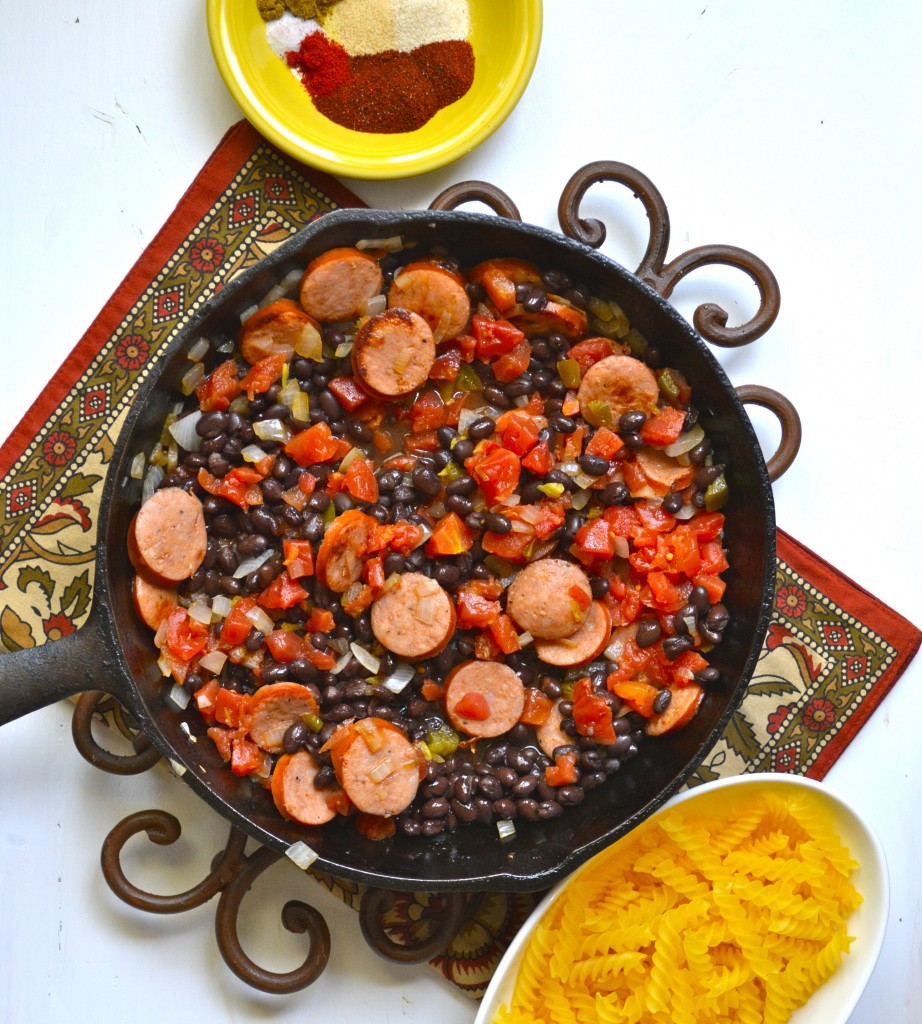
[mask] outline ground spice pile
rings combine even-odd
[[[298,74],[318,110],[331,121],[355,131],[380,134],[411,132],[425,125],[437,111],[463,97],[472,85],[475,67],[474,52],[467,38],[470,32],[470,15],[467,0],[338,0],[333,5],[326,0],[296,50],[287,51],[284,59]],[[291,11],[291,0],[284,0]]]

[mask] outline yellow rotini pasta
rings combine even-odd
[[[735,794],[719,814],[694,814],[680,806],[656,817],[596,858],[591,869],[578,874],[551,905],[527,942],[512,995],[494,1016],[494,1024],[527,1024],[547,1020],[597,1024],[702,1024],[732,1019],[744,1024],[783,1024],[838,967],[852,943],[846,920],[862,899],[849,879],[858,866],[809,794],[785,799],[771,793]]]

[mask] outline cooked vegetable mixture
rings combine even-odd
[[[289,276],[243,317],[238,338],[198,339],[183,386],[187,398],[170,416],[144,475],[143,499],[129,536],[137,611],[154,633],[168,702],[195,708],[230,770],[266,785],[283,817],[314,827],[348,814],[366,836],[435,835],[471,823],[495,824],[501,837],[515,833],[515,823],[555,818],[620,769],[646,741],[686,725],[721,674],[704,657],[726,629],[723,534],[726,476],[713,457],[681,368],[659,366],[657,354],[613,302],[598,300],[561,271],[502,256],[465,268],[443,255],[412,253],[395,237],[330,250]]]

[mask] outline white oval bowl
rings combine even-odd
[[[848,928],[855,941],[836,971],[791,1018],[791,1024],[846,1024],[874,969],[885,935],[889,905],[888,873],[883,849],[873,830],[854,808],[825,785],[803,777],[768,773],[757,773],[730,777],[683,791],[674,797],[646,821],[653,823],[668,811],[681,806],[706,814],[731,789],[749,788],[754,793],[779,790],[782,796],[806,789],[819,798],[827,809],[837,834],[859,865],[850,880],[863,897],[863,903],[848,917]],[[585,872],[591,872],[597,860],[611,851],[609,847],[557,884],[533,911],[513,940],[499,964],[481,1002],[474,1024],[491,1024],[501,1005],[510,1000],[525,948],[539,921],[570,883]],[[630,833],[620,841],[630,840]]]

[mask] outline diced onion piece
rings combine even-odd
[[[241,455],[245,462],[257,463],[267,457],[267,453],[260,447],[254,444],[247,444],[241,451]]]
[[[525,522],[523,522],[518,519],[511,520],[511,532],[526,533],[534,532],[532,526]]]
[[[615,535],[612,539],[613,540],[614,554],[622,558],[628,558],[630,554],[630,549],[628,539],[622,536]]]
[[[342,637],[333,637],[328,640],[330,646],[339,654],[345,654],[349,649],[349,641]]]
[[[279,287],[286,293],[299,287],[304,274],[303,268],[295,268],[287,273],[279,282]]]
[[[310,324],[305,324],[294,346],[295,354],[318,362],[323,359],[322,346],[322,337],[319,331]]]
[[[221,354],[227,354],[233,351],[234,347],[234,340],[231,338],[223,341],[215,346],[215,351]]]
[[[592,493],[587,489],[583,489],[574,494],[571,500],[571,508],[578,510],[580,510],[588,504]]]
[[[261,554],[244,560],[239,564],[233,574],[234,578],[242,578],[257,570],[271,558],[274,552],[271,548]]]
[[[257,605],[246,612],[246,617],[257,630],[265,634],[272,632],[274,628],[274,622],[264,609]]]
[[[379,250],[387,252],[392,252],[401,250],[403,246],[402,236],[397,235],[381,239],[360,239],[355,244],[355,248],[361,250]]]
[[[190,452],[199,451],[202,440],[201,436],[197,433],[196,427],[202,415],[201,410],[196,410],[170,424],[169,431],[178,446]]]
[[[684,454],[692,449],[704,439],[705,433],[700,424],[696,424],[692,429],[684,433],[680,434],[679,438],[672,444],[663,449],[665,454],[670,457],[676,457]]]
[[[516,828],[513,821],[504,819],[497,820],[496,826],[500,841],[508,841],[515,837],[516,832]]]
[[[201,657],[198,662],[198,666],[206,671],[210,672],[217,676],[222,671],[227,660],[227,656],[224,652],[217,650],[213,650]]]
[[[210,605],[204,601],[200,600],[195,600],[190,605],[188,609],[188,614],[190,618],[197,622],[207,625],[211,623],[212,615],[212,611]]]
[[[559,467],[566,475],[575,476],[580,472],[580,466],[574,461],[566,461],[568,462],[561,463]]]
[[[158,667],[165,678],[171,676],[172,667],[170,661],[164,653],[157,660]]]
[[[358,458],[364,457],[364,453],[359,447],[353,447],[342,459],[339,466],[339,471],[343,472]]]
[[[383,294],[376,294],[370,298],[365,307],[365,314],[368,316],[373,316],[385,311],[387,307],[387,297]]]
[[[257,438],[263,441],[274,441],[285,444],[291,439],[291,431],[287,424],[280,419],[273,418],[257,421],[252,424],[253,431]]]
[[[175,774],[179,777],[183,776],[187,770],[180,762],[171,758],[168,761],[169,765]]]
[[[396,358],[393,363],[393,368],[396,373],[401,374],[407,369],[412,357],[412,351],[408,348],[402,351]]]
[[[236,413],[245,417],[249,417],[250,403],[246,394],[242,393],[234,398],[228,406],[228,412]]]
[[[346,666],[352,658],[352,651],[348,651],[341,655],[336,664],[330,671],[332,675],[338,675]]]
[[[526,631],[517,635],[517,639],[520,647],[525,647],[532,643],[534,638],[529,632]]]
[[[301,393],[299,381],[295,377],[291,377],[278,392],[277,401],[291,409],[296,396]]]
[[[577,486],[583,490],[587,489],[598,479],[581,471],[573,475],[573,479]]]
[[[693,505],[689,503],[685,503],[674,515],[675,518],[679,520],[686,520],[690,519],[695,515],[697,511]]]
[[[403,690],[413,677],[414,673],[414,667],[406,662],[398,665],[392,674],[383,680],[382,684],[393,693],[399,693]]]
[[[418,526],[421,533],[421,537],[418,543],[415,545],[413,550],[415,550],[424,544],[432,536],[433,528],[424,523],[419,523],[417,524],[413,524]]]
[[[279,282],[271,288],[260,300],[259,305],[261,309],[283,297],[286,291]]]
[[[212,610],[213,616],[219,619],[223,619],[230,613],[232,606],[232,601],[228,596],[221,594],[212,599]]]
[[[303,870],[307,870],[318,859],[318,855],[312,848],[302,841],[297,841],[286,848],[285,855]]]
[[[448,309],[443,309],[438,322],[433,332],[433,339],[437,345],[442,341],[451,323],[452,317]]]
[[[299,390],[292,401],[291,410],[292,420],[302,423],[306,423],[309,419],[310,409],[309,398],[307,393]]]
[[[354,729],[362,738],[370,753],[375,753],[384,746],[384,740],[377,723],[366,719],[361,719],[355,722]]]
[[[524,408],[530,404],[530,395],[522,395],[518,396],[514,399],[514,404],[519,408]]]
[[[374,783],[379,783],[395,772],[399,766],[394,761],[392,756],[388,755],[369,770],[368,775]]]
[[[200,362],[207,353],[210,347],[210,341],[206,338],[198,338],[190,348],[187,354],[187,359],[194,362]]]
[[[380,668],[380,660],[364,647],[354,642],[350,644],[351,652],[363,667],[372,675],[376,675]]]
[[[339,344],[335,349],[334,354],[336,358],[343,358],[351,353],[353,346],[353,340],[348,340]]]
[[[193,743],[197,743],[197,737],[192,733],[188,722],[182,721],[179,726],[180,730],[186,737],[189,742]]]
[[[421,597],[417,603],[416,616],[424,625],[431,625],[435,618],[436,609],[437,603],[435,597],[427,594]]]
[[[258,305],[254,303],[246,307],[240,314],[239,318],[241,324],[245,323],[254,313],[258,311],[259,307]]]
[[[174,683],[166,697],[168,703],[178,710],[184,710],[188,705],[191,698],[190,692],[178,684]]]
[[[143,479],[145,464],[146,466],[146,455],[142,452],[138,452],[134,457],[131,464],[129,475],[132,479],[139,480]]]
[[[203,363],[197,361],[183,376],[181,380],[180,390],[185,395],[191,395],[203,380],[205,376],[205,371]]]
[[[165,475],[164,469],[160,466],[155,465],[151,465],[148,470],[143,482],[141,499],[142,504],[149,499],[159,486]]]

